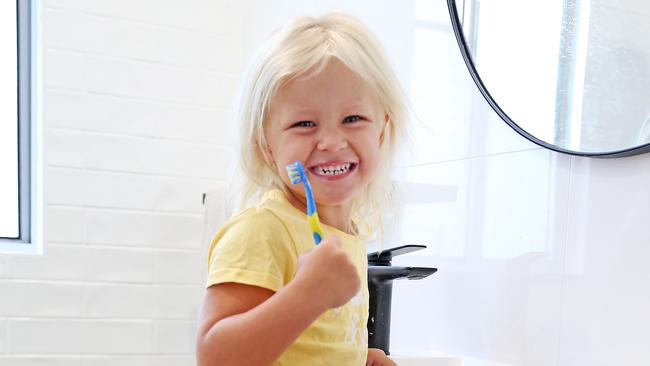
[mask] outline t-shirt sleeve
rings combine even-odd
[[[208,270],[207,287],[220,283],[233,282],[257,286],[277,291],[289,282],[295,274],[297,255],[294,243],[282,221],[270,211],[263,209],[254,209],[243,214],[228,222],[215,236],[208,253]]]

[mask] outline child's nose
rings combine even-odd
[[[343,134],[339,131],[335,129],[327,129],[321,131],[317,145],[318,150],[330,151],[334,151],[339,150],[344,148],[348,146],[347,140]]]

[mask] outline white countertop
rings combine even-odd
[[[400,366],[463,366],[463,361],[461,358],[448,355],[440,354],[409,352],[395,352],[388,356]]]

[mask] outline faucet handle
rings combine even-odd
[[[395,247],[380,251],[376,252],[369,253],[367,256],[369,263],[377,265],[390,265],[393,257],[405,254],[419,250],[425,249],[427,247],[424,245],[403,245],[401,246]]]

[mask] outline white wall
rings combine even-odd
[[[196,315],[204,281],[205,254],[202,242],[203,222],[201,194],[230,175],[233,149],[232,105],[243,57],[241,11],[234,1],[179,0],[162,1],[149,0],[127,1],[43,0],[42,6],[43,124],[44,156],[45,234],[44,255],[0,255],[0,364],[13,366],[48,365],[193,365]]]
[[[43,0],[43,33],[46,242],[44,256],[0,255],[0,365],[192,365],[195,323],[205,266],[201,194],[229,176],[233,154],[232,100],[247,56],[269,30],[288,17],[284,10],[326,9],[321,2],[307,2],[294,9],[289,1],[274,2],[276,13],[263,12],[258,1],[154,0],[123,1]],[[430,245],[429,250],[397,259],[397,263],[439,267],[439,272],[426,280],[395,283],[392,350],[438,351],[474,358],[479,366],[490,362],[526,366],[590,366],[648,362],[645,332],[650,322],[645,311],[650,305],[642,280],[649,276],[650,212],[650,155],[612,160],[573,158],[546,151],[521,139],[490,111],[467,75],[448,23],[444,1],[431,2],[429,29],[414,34],[431,47],[416,48],[414,40],[399,38],[409,32],[408,14],[419,2],[406,2],[395,19],[362,10],[365,2],[330,4],[356,13],[380,35],[423,123],[413,125],[413,156],[402,163],[404,180],[457,186],[458,193],[454,201],[404,206],[387,245],[413,243]],[[388,1],[373,9],[390,11]]]

